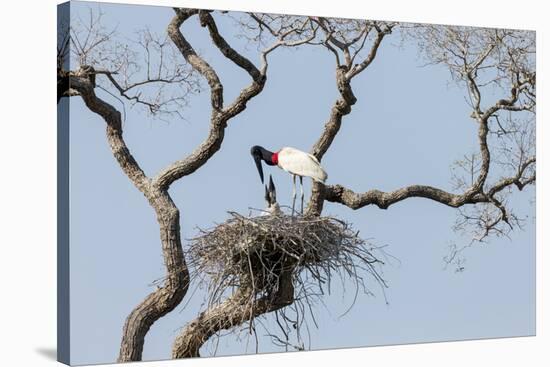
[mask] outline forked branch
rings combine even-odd
[[[214,335],[223,330],[230,329],[234,327],[250,321],[261,315],[276,311],[293,303],[294,299],[294,287],[292,279],[291,270],[289,269],[280,275],[278,283],[267,295],[255,300],[253,294],[249,294],[250,289],[243,286],[239,287],[233,295],[218,305],[210,308],[200,314],[199,317],[187,325],[183,331],[176,339],[173,346],[172,353],[172,358],[199,357],[199,349]]]
[[[121,115],[113,106],[96,96],[93,84],[88,73],[89,69],[77,71],[71,78],[71,87],[78,91],[88,108],[102,117],[107,126],[107,138],[113,154],[121,168],[138,189],[143,193],[155,211],[159,222],[163,256],[167,272],[164,284],[145,298],[129,315],[125,322],[118,361],[120,362],[141,360],[145,336],[154,322],[175,308],[181,301],[187,292],[189,285],[189,273],[182,250],[180,235],[179,212],[166,190],[159,190],[145,174],[128,149],[123,138]]]
[[[324,186],[315,184],[312,202],[322,209],[322,200],[343,204],[355,210],[372,204],[383,209],[409,198],[426,198],[451,207],[458,208],[471,204],[481,204],[485,206],[483,213],[470,215],[465,214],[462,223],[471,223],[484,229],[475,240],[482,240],[492,232],[504,234],[497,225],[502,221],[512,229],[511,215],[504,202],[502,193],[513,187],[520,190],[536,181],[534,143],[530,137],[532,133],[531,118],[525,114],[534,113],[536,83],[533,59],[534,42],[529,35],[514,31],[500,30],[478,30],[461,27],[420,26],[413,27],[414,37],[420,38],[429,58],[435,63],[447,65],[456,81],[465,83],[472,109],[471,116],[478,125],[479,166],[471,171],[472,179],[471,185],[458,194],[430,186],[414,185],[389,192],[383,192],[375,189],[362,193],[357,193],[341,185]],[[506,167],[512,166],[515,172],[490,184],[489,178],[494,165],[490,148],[491,117],[498,123],[498,138],[510,136],[509,141],[515,142],[517,146],[506,146],[501,148],[505,153]],[[322,156],[337,132],[338,120],[333,119],[317,144],[326,149],[315,146],[313,152]],[[487,106],[483,96],[486,86],[498,85],[508,95]],[[508,118],[510,128],[503,128],[498,113],[503,111],[517,114]],[[369,57],[365,60],[367,65],[371,62]],[[373,48],[371,55],[377,54]],[[496,210],[489,210],[492,205]]]
[[[190,17],[200,13],[195,9],[175,9],[176,14],[168,27],[168,34],[187,62],[206,79],[210,88],[212,110],[210,120],[210,130],[206,139],[188,156],[181,160],[175,162],[160,172],[154,180],[154,184],[162,188],[166,189],[175,181],[194,172],[208,161],[220,148],[224,138],[225,129],[229,120],[243,111],[246,107],[247,102],[260,93],[265,85],[265,76],[260,75],[256,67],[247,59],[231,47],[219,33],[212,16],[207,12],[201,12],[202,23],[206,25],[215,44],[226,58],[244,69],[253,77],[253,81],[243,89],[232,103],[225,107],[223,101],[223,86],[215,70],[202,58],[198,55],[181,32],[180,27]]]

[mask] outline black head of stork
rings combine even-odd
[[[258,145],[252,147],[250,152],[256,164],[262,183],[264,183],[264,179],[263,170],[261,162],[263,160],[266,164],[271,166],[275,165],[273,158],[274,153]]]

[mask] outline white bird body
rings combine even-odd
[[[305,177],[309,177],[318,182],[324,183],[327,178],[327,174],[316,157],[311,154],[307,153],[291,147],[285,147],[277,152],[277,166],[282,169],[294,175]]]

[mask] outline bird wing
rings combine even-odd
[[[324,182],[328,176],[317,159],[312,155],[294,148],[288,147],[280,149],[278,156],[278,163],[279,167],[292,174],[308,177],[320,182]]]
[[[319,161],[314,155],[310,154],[307,155],[318,165],[318,166],[321,172],[319,172],[318,178],[312,177],[313,178],[320,182],[324,183],[328,177],[328,175],[324,169],[321,165]]]
[[[320,163],[317,158],[313,155],[308,153],[309,157],[316,162],[316,163],[320,165]]]

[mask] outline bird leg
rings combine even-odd
[[[304,195],[303,182],[303,178],[301,175],[300,177],[301,195],[301,213],[303,216],[304,199]]]
[[[295,208],[296,192],[296,177],[297,176],[293,175],[293,190],[292,195],[293,199],[292,210],[292,215],[294,215]]]

